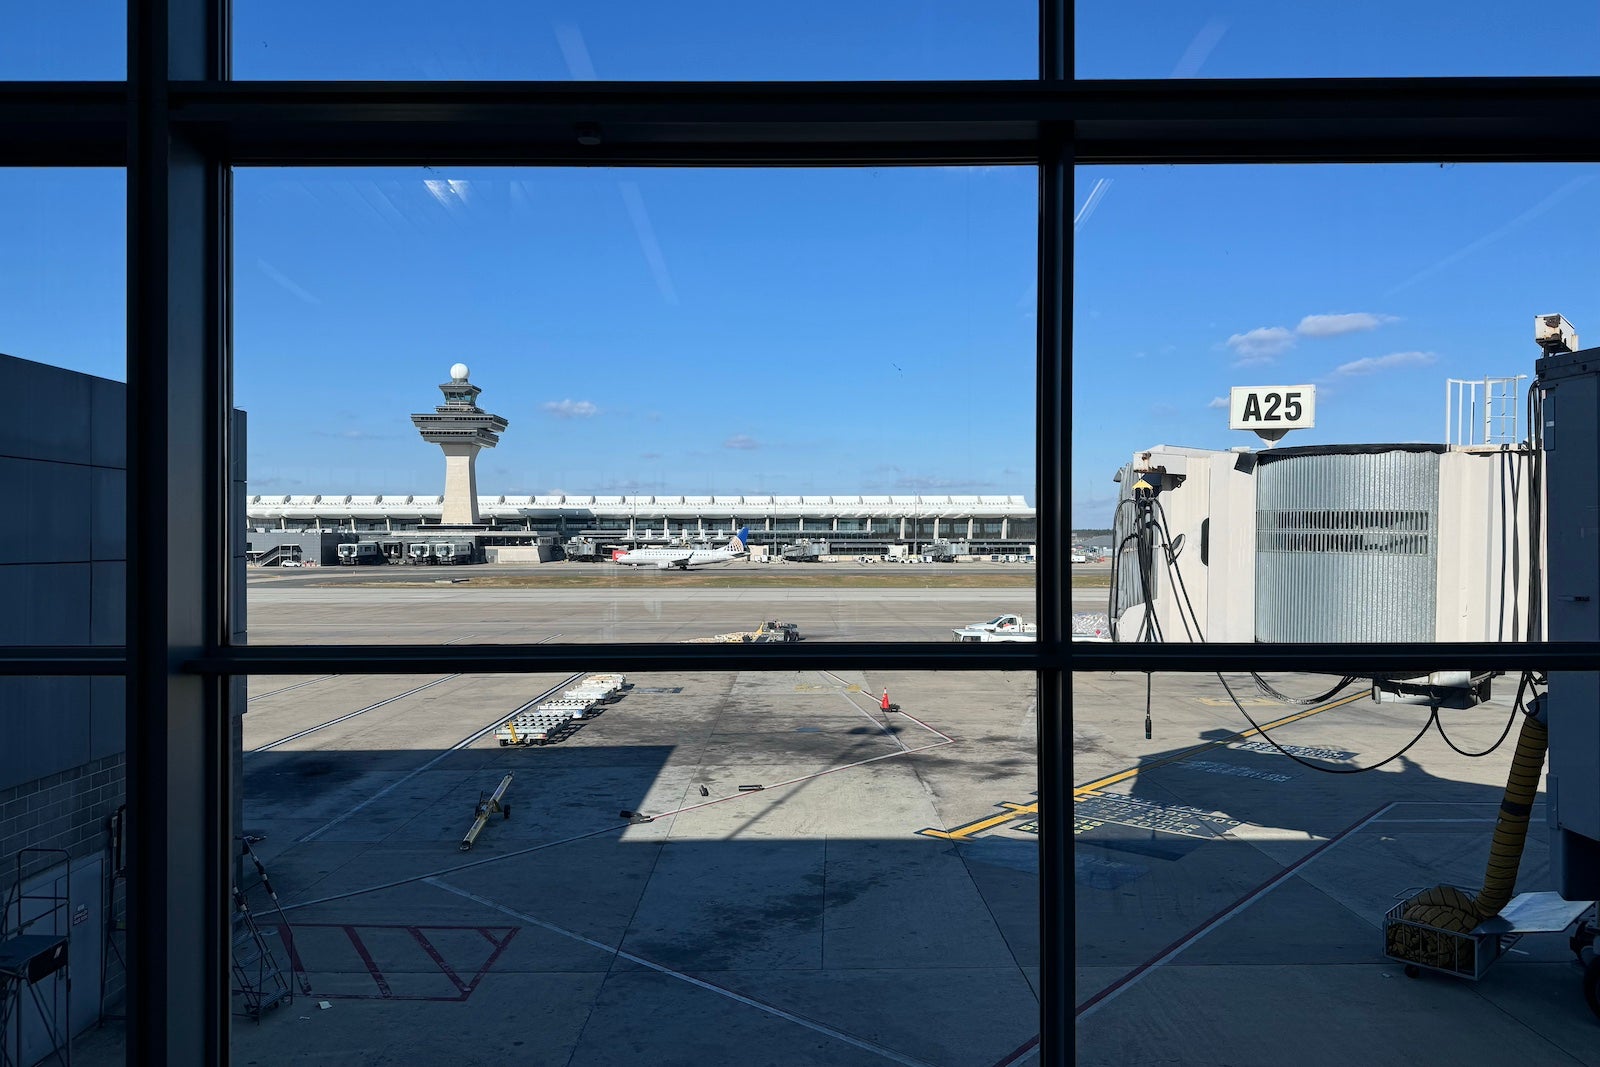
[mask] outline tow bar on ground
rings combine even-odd
[[[507,773],[491,796],[486,796],[480,791],[480,798],[476,807],[474,822],[459,845],[461,851],[468,851],[472,848],[476,838],[484,828],[491,814],[500,813],[504,819],[510,819],[511,805],[503,799],[513,778],[513,774]]]

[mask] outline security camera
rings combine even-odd
[[[1556,354],[1566,352],[1576,352],[1579,348],[1579,338],[1573,326],[1560,314],[1535,316],[1535,341],[1546,354]]]

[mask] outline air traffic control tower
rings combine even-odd
[[[445,400],[434,412],[413,414],[411,418],[424,440],[440,446],[446,458],[446,475],[441,526],[480,526],[475,473],[476,456],[481,448],[497,446],[500,432],[508,427],[506,418],[484,412],[476,403],[481,389],[468,381],[469,369],[464,363],[456,363],[450,369],[451,381],[439,386]]]

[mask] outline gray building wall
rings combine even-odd
[[[124,644],[126,569],[125,385],[0,354],[0,393],[12,401],[0,426],[0,599],[0,646],[114,646]],[[97,921],[72,928],[73,1028],[95,1023],[101,998],[100,971],[104,929],[112,929],[122,907],[121,883],[111,876],[110,818],[124,803],[125,702],[123,678],[0,677],[0,900],[14,891],[18,856],[25,848],[64,849],[72,858],[72,901],[86,903]],[[237,597],[233,617],[234,641],[243,642],[246,624],[243,601],[245,552],[243,531],[245,418],[235,411],[233,503],[238,533],[231,548]],[[30,895],[47,885],[62,886],[60,855],[27,854],[22,877]],[[234,680],[234,765],[240,767],[237,719],[244,707],[244,679]],[[113,1002],[121,990],[120,968],[108,967],[106,996]],[[39,1053],[42,1036],[30,1030],[25,1045]],[[8,908],[2,930],[14,933],[16,912]],[[29,932],[52,932],[49,923]],[[236,798],[234,826],[241,826]]]

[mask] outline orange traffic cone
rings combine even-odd
[[[881,702],[881,709],[885,712],[890,711],[891,705],[886,687],[883,691]]]

